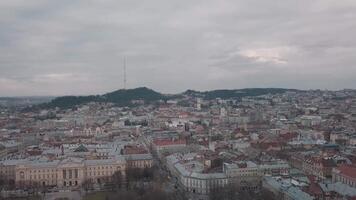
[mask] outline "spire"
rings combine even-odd
[[[124,72],[124,88],[126,91],[126,86],[127,82],[126,77],[126,57],[124,57],[124,63],[122,64],[124,64],[123,68]]]

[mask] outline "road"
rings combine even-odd
[[[164,188],[163,188],[166,192],[174,194],[175,198],[173,199],[182,200],[187,200],[186,193],[179,183],[177,178],[173,176],[171,176],[171,174],[165,167],[165,166],[154,153],[155,152],[151,152],[152,156],[153,154],[154,163],[157,167],[158,165],[159,176],[162,177],[163,181],[163,184]]]
[[[194,200],[207,199],[207,197],[205,194],[204,196],[190,193],[190,192],[185,191],[185,189],[178,181],[178,177],[173,176],[165,166],[165,165],[158,157],[155,153],[151,151],[150,153],[151,153],[153,157],[153,161],[154,165],[158,166],[159,174],[160,177],[162,177],[163,184],[161,184],[165,187],[163,188],[166,192],[173,193],[175,197],[174,199],[181,200]],[[139,135],[139,141],[141,141],[145,144],[147,149],[151,149],[146,145],[146,143],[142,141],[146,141],[143,135]]]

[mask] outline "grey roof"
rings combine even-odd
[[[187,163],[184,164],[180,163],[176,163],[174,166],[177,170],[181,176],[193,178],[202,179],[223,179],[228,177],[223,173],[201,173],[202,169],[201,170],[201,166],[197,166],[200,168],[195,170],[194,169],[190,170],[187,169],[187,165],[195,163],[193,164],[197,165],[198,162],[196,161]]]
[[[81,145],[77,147],[74,151],[75,152],[88,152],[89,151],[82,143]]]
[[[290,199],[297,200],[313,200],[313,197],[299,189],[298,187],[292,186],[292,184],[288,182],[286,182],[282,180],[278,180],[274,177],[267,176],[263,178],[265,182],[276,190],[282,192],[284,192]]]
[[[29,160],[27,159],[19,159],[15,160],[6,160],[0,161],[0,166],[1,164],[4,165],[8,165],[6,166],[13,165],[18,165],[23,164],[29,162]]]
[[[193,172],[191,175],[191,177],[201,179],[224,179],[228,177],[223,173],[199,173]]]
[[[287,194],[291,199],[296,200],[313,200],[314,198],[308,194],[299,189],[300,188],[294,187],[290,187],[289,189],[288,187]]]
[[[107,159],[91,160],[86,160],[84,161],[86,165],[97,165],[99,164],[104,165],[108,165],[118,163],[125,163],[125,159],[122,157],[118,157],[118,156],[113,159]]]
[[[342,195],[352,196],[356,196],[356,188],[354,188],[340,182],[336,182],[338,183],[331,183],[327,184],[321,183],[319,184],[321,188],[324,192],[328,192],[333,191],[338,193]]]

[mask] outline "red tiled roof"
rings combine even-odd
[[[289,133],[282,134],[281,133],[280,138],[286,141],[288,141],[292,139],[297,137],[299,135],[297,133],[293,132],[287,132]]]
[[[156,139],[158,140],[154,140],[153,143],[158,146],[164,146],[173,145],[186,144],[186,141],[182,139],[177,140],[165,139]]]
[[[352,178],[356,179],[356,166],[348,165],[343,165],[337,168],[337,170],[339,170],[341,174],[345,175]]]
[[[322,195],[323,193],[323,192],[319,185],[315,183],[311,183],[308,189],[308,191],[311,195],[315,196],[313,195]]]

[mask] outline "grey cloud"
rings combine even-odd
[[[35,95],[94,94],[122,88],[123,84],[122,63],[125,56],[128,61],[128,83],[130,87],[145,86],[164,92],[180,92],[188,88],[202,90],[223,88],[264,87],[323,88],[335,89],[356,87],[356,81],[352,76],[356,71],[356,42],[354,38],[356,31],[356,3],[352,0],[337,1],[331,0],[300,1],[284,0],[271,1],[211,0],[185,1],[146,0],[142,1],[110,0],[64,0],[58,1],[40,0],[36,1],[14,0],[2,0],[0,6],[0,96],[15,95]]]

